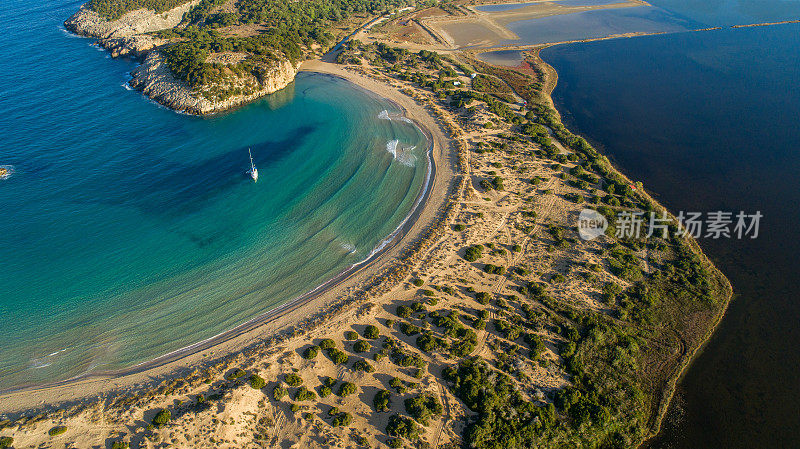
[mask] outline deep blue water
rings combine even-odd
[[[715,26],[726,26],[767,22],[773,22],[800,19],[800,0],[647,0],[654,6],[670,12],[676,16],[702,24],[706,27]]]
[[[426,138],[409,123],[379,119],[382,110],[393,110],[392,105],[341,80],[322,75],[301,74],[290,88],[231,113],[204,118],[176,114],[123,87],[135,62],[112,59],[89,40],[70,36],[60,24],[79,7],[81,2],[9,0],[0,3],[0,19],[5,25],[0,37],[0,125],[0,165],[13,165],[13,176],[0,181],[0,313],[3,329],[0,338],[0,387],[61,379],[91,370],[119,368],[156,357],[227,330],[313,288],[366,257],[405,219],[419,194],[427,174]],[[246,175],[250,147],[261,177],[256,185]]]
[[[796,268],[800,245],[795,237],[800,216],[800,127],[800,64],[800,24],[656,36],[553,47],[542,52],[542,57],[557,69],[560,81],[553,96],[568,125],[598,145],[625,173],[642,183],[672,211],[762,211],[760,235],[756,240],[701,239],[701,245],[731,281],[737,296],[717,332],[683,378],[661,434],[649,446],[655,448],[777,448],[800,447],[800,385],[797,374],[800,363],[800,307]],[[792,19],[791,12],[800,17],[799,2],[773,2],[774,10],[764,7],[767,2],[655,2],[678,12],[709,24]]]

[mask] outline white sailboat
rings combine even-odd
[[[251,168],[248,172],[251,177],[254,181],[255,182],[257,182],[258,178],[258,171],[253,162],[252,154],[250,149],[248,149],[249,154],[250,156]]]

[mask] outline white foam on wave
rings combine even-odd
[[[60,30],[70,38],[84,38],[84,37],[73,33],[68,30],[64,27],[62,26],[58,26],[59,30]]]
[[[405,116],[397,114],[391,114],[386,110],[382,110],[378,115],[378,119],[392,121],[396,119],[409,124],[415,124],[412,120]]]
[[[387,151],[393,155],[393,159],[406,166],[413,167],[416,161],[416,156],[412,153],[416,146],[408,147],[407,148],[401,147],[398,140],[392,140],[387,142],[386,147]]]
[[[58,351],[52,353],[40,358],[31,359],[28,366],[32,369],[38,369],[45,368],[51,365],[55,357],[60,354],[66,351],[69,348],[65,348]]]
[[[350,254],[354,254],[356,251],[356,246],[350,243],[343,243],[342,242],[341,247]]]
[[[352,268],[357,267],[369,261],[372,257],[380,252],[388,245],[393,242],[408,221],[413,215],[421,203],[430,185],[432,175],[433,165],[432,155],[430,150],[426,152],[428,161],[427,171],[422,191],[415,201],[409,213],[388,237],[383,240],[369,253],[365,259],[352,265]]]
[[[386,146],[386,150],[390,153],[392,154],[394,159],[397,159],[397,147],[399,144],[399,140],[392,140],[387,142]]]
[[[0,169],[5,169],[6,171],[5,175],[0,175],[0,180],[4,180],[8,179],[15,173],[15,169],[13,165],[0,165]]]

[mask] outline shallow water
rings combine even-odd
[[[523,56],[521,51],[517,50],[501,50],[497,51],[492,51],[478,54],[478,59],[479,59],[490,64],[497,65],[514,67],[522,63]]]
[[[504,40],[499,45],[525,45],[561,42],[575,40],[604,37],[615,34],[621,34],[633,32],[674,32],[687,30],[695,27],[697,23],[683,19],[665,10],[650,6],[636,6],[623,8],[600,10],[593,10],[513,22],[507,25],[509,29],[519,36],[519,40]]]
[[[504,12],[522,8],[527,6],[544,3],[553,3],[565,6],[589,6],[604,5],[623,2],[625,0],[553,0],[549,2],[514,3],[506,3],[486,5],[476,6],[475,9],[482,12]]]
[[[24,0],[10,0],[0,5],[0,20],[7,24],[0,41],[6,51],[0,54],[0,137],[0,165],[14,165],[14,174],[0,183],[0,291],[0,311],[4,326],[0,338],[0,387],[62,379],[91,370],[119,368],[156,357],[227,330],[311,289],[369,255],[405,219],[421,191],[427,172],[427,139],[408,121],[379,119],[382,110],[396,112],[391,104],[335,77],[303,73],[290,88],[231,113],[204,118],[176,114],[123,87],[134,62],[112,59],[88,40],[68,35],[60,25],[81,3],[52,0],[34,5]],[[250,147],[261,177],[255,185],[246,175]]]

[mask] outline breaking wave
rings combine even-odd
[[[414,125],[414,121],[403,115],[395,114],[390,115],[389,111],[384,109],[378,115],[378,119],[391,121],[395,120],[399,120],[406,123]]]
[[[68,350],[65,348],[60,350],[43,357],[31,359],[29,364],[29,368],[34,369],[38,369],[45,368],[51,365],[55,358],[60,354]]]
[[[393,159],[406,166],[413,167],[416,161],[416,156],[412,153],[416,146],[408,147],[401,147],[398,140],[392,140],[387,142],[386,147],[387,151],[393,155]]]

